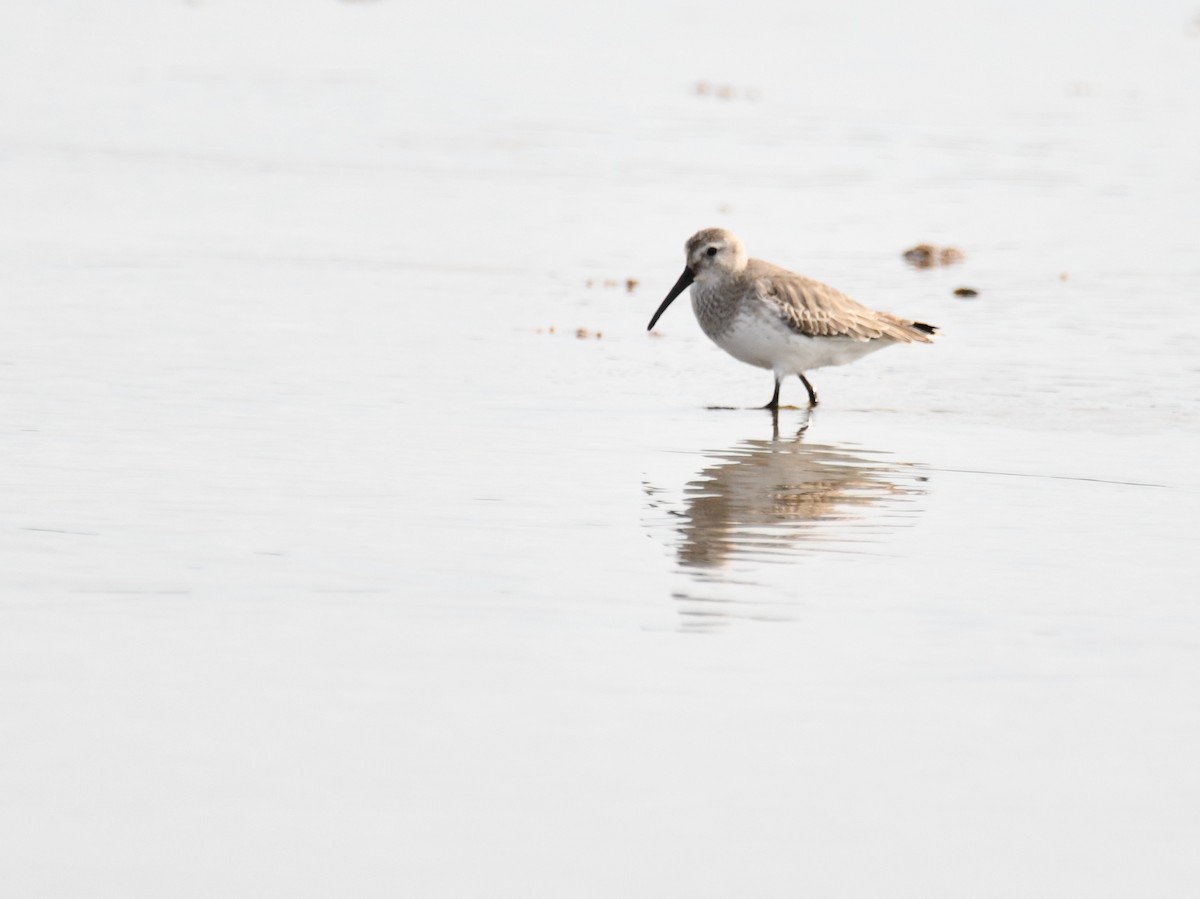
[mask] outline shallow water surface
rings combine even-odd
[[[1197,114],[1200,49],[1187,6],[1055,1],[1037,11],[757,2],[713,16],[640,1],[579,10],[532,0],[447,14],[438,4],[302,2],[250,4],[23,4],[0,11],[0,33],[22,36],[0,56],[0,179],[5,328],[0,344],[0,841],[0,878],[16,896],[181,896],[1183,896],[1197,893],[1200,612],[1195,601],[1200,417]],[[645,324],[678,274],[686,236],[711,224],[735,230],[755,255],[831,283],[869,305],[939,325],[937,345],[888,349],[851,366],[813,373],[821,407],[763,412],[771,379],[709,345],[682,301],[647,336]],[[917,271],[900,254],[920,240],[963,249],[962,264]]]

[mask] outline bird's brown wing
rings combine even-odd
[[[812,337],[844,337],[861,341],[888,339],[904,343],[918,342],[931,343],[929,333],[909,321],[887,313],[872,310],[833,288],[815,280],[760,262],[751,289],[763,301],[774,307],[782,320],[794,331]]]

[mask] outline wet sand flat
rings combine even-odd
[[[1196,604],[1200,413],[1199,118],[1193,109],[1200,43],[1187,7],[1054,3],[1037,13],[753,2],[731,19],[662,3],[570,10],[539,2],[462,10],[311,0],[303,3],[49,4],[0,12],[0,32],[21,37],[0,58],[0,261],[6,323],[0,346],[0,558],[0,878],[19,896],[922,896],[1183,896],[1197,891],[1200,610]],[[812,373],[821,407],[763,412],[772,380],[712,347],[679,301],[648,336],[644,325],[680,271],[684,239],[702,226],[730,227],[756,254],[832,284],[868,305],[939,325],[937,345],[891,348],[851,366]],[[920,242],[963,249],[963,261],[918,271],[901,254]]]

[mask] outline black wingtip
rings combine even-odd
[[[938,331],[938,327],[921,322],[913,322],[912,326],[918,330],[930,335],[935,335]]]

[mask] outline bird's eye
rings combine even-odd
[[[707,256],[711,257],[716,255],[718,251],[716,247],[710,247],[706,251]]]

